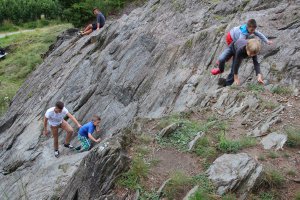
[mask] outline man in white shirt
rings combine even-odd
[[[61,128],[67,132],[67,135],[64,143],[64,147],[71,148],[75,148],[71,145],[70,144],[70,140],[72,135],[74,131],[72,127],[69,124],[69,123],[64,120],[64,117],[67,116],[80,128],[81,126],[74,116],[70,114],[66,108],[64,107],[64,103],[60,101],[58,101],[55,106],[47,110],[45,115],[44,122],[44,135],[48,135],[47,125],[49,123],[54,140],[54,151],[55,157],[59,157],[58,142],[58,129]]]

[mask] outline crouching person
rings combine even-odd
[[[78,134],[78,138],[81,144],[81,146],[76,147],[76,150],[81,151],[87,151],[90,149],[91,145],[91,144],[90,140],[95,142],[98,143],[102,140],[100,139],[95,139],[92,134],[95,132],[93,131],[99,132],[100,130],[99,126],[101,121],[101,119],[99,116],[95,115],[92,117],[92,121],[89,122],[83,125],[79,130]]]

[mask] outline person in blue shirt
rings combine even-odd
[[[94,8],[93,11],[93,13],[96,17],[96,23],[90,24],[83,30],[85,31],[80,31],[79,33],[81,36],[88,35],[94,31],[96,30],[100,30],[100,28],[102,28],[105,24],[105,18],[103,14],[102,14],[98,8]]]
[[[95,139],[92,134],[95,132],[93,131],[99,132],[100,130],[99,126],[101,121],[101,119],[99,116],[95,115],[92,117],[92,121],[89,122],[83,125],[79,130],[78,134],[78,138],[81,144],[82,145],[75,148],[75,149],[79,151],[79,150],[83,151],[87,151],[90,149],[91,145],[90,139],[91,140],[95,142],[98,143],[102,140],[99,138],[100,139]]]
[[[249,39],[249,37],[253,34],[260,38],[263,42],[269,44],[269,45],[273,43],[272,41],[268,40],[268,38],[263,34],[257,30],[256,31],[257,25],[256,21],[255,19],[251,19],[249,20],[248,20],[247,24],[243,24],[243,25],[232,28],[227,34],[226,37],[226,42],[228,45],[229,46],[232,42],[236,42],[239,39]]]

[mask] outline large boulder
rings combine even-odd
[[[262,173],[262,166],[255,161],[252,157],[245,153],[241,153],[239,154],[225,154],[215,160],[212,164],[207,171],[210,180],[213,182],[217,189],[217,193],[220,195],[233,191],[237,193],[237,194],[241,200],[246,199],[247,195],[253,188],[256,182]]]

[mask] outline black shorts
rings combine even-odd
[[[97,25],[98,24],[94,23],[92,25],[92,29],[94,32],[97,28]],[[100,24],[100,28],[101,28],[105,25]]]

